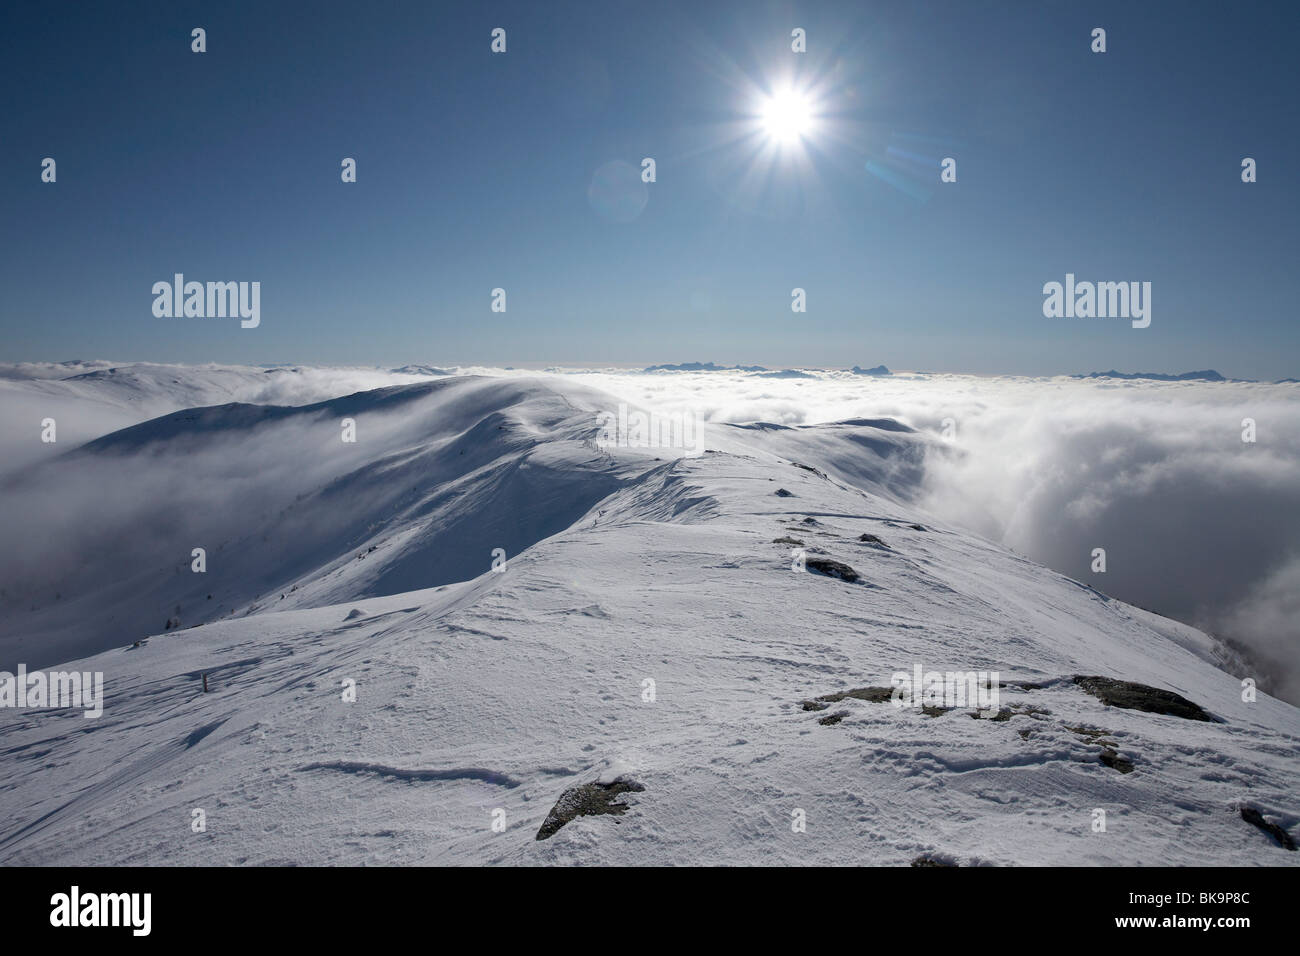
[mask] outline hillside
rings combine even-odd
[[[66,711],[1,709],[0,862],[52,864],[675,863],[907,864],[920,858],[963,864],[1295,864],[1297,856],[1241,817],[1243,805],[1295,832],[1300,711],[1265,695],[1247,704],[1210,637],[1127,605],[914,508],[926,438],[886,418],[813,426],[705,425],[703,454],[600,446],[595,421],[610,397],[568,382],[452,377],[296,406],[225,405],[182,411],[113,433],[10,478],[7,534],[38,518],[36,489],[103,488],[96,508],[71,509],[58,528],[5,559],[0,650],[32,667],[80,656],[75,669],[105,673],[105,714],[92,721]],[[919,665],[925,670],[999,672],[999,703],[980,719],[967,707],[895,707],[873,690]],[[617,812],[578,817],[535,839],[558,800],[573,787],[618,781]],[[1104,703],[1164,698],[1074,677],[1103,676],[1174,692],[1199,710],[1152,712]],[[190,548],[207,547],[207,573],[190,572]],[[341,419],[355,420],[357,442],[340,441]],[[51,576],[77,540],[76,565]],[[191,832],[193,809],[205,810],[206,832]],[[1106,809],[1107,832],[1093,832],[1094,810]],[[180,628],[160,633],[177,605]],[[801,547],[809,571],[791,569]]]

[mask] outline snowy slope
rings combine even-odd
[[[1295,832],[1300,711],[1265,695],[1245,704],[1238,680],[1215,667],[1215,642],[941,523],[911,506],[924,439],[887,420],[800,428],[708,426],[703,456],[678,458],[663,450],[596,448],[594,417],[610,400],[567,382],[456,377],[293,408],[203,408],[116,433],[26,475],[26,481],[144,482],[139,501],[215,502],[173,541],[171,518],[139,535],[132,553],[87,560],[64,601],[2,616],[6,658],[23,638],[110,647],[74,666],[106,675],[105,715],[93,720],[66,711],[0,710],[0,863],[609,863],[906,864],[921,855],[963,864],[1295,864],[1297,859],[1239,816],[1243,801]],[[1000,671],[1006,720],[974,719],[962,708],[936,715],[850,698],[810,711],[804,700],[880,684],[919,663],[926,669]],[[1069,679],[1074,674],[1111,676],[1176,691],[1215,715],[1212,722],[1106,706]],[[577,817],[544,842],[534,837],[559,795],[571,786],[621,775],[643,784],[623,815]],[[791,543],[852,566],[858,582],[792,570]],[[156,603],[193,602],[214,622],[161,635]],[[95,532],[116,542],[142,519],[133,507],[118,507]],[[97,618],[131,616],[156,635],[138,648]],[[188,573],[190,538],[214,533],[206,576]],[[219,614],[187,590],[223,587]],[[357,420],[357,444],[339,442],[339,419]],[[1128,773],[1101,762],[1106,747],[1133,764]],[[207,832],[190,831],[195,807],[207,813]],[[502,574],[489,569],[495,547],[509,556]],[[1107,832],[1093,832],[1094,810],[1107,810]],[[791,831],[795,810],[806,813],[806,832]],[[356,702],[342,700],[344,682],[356,681]],[[493,811],[504,810],[505,832],[493,832]]]
[[[496,547],[511,555],[567,527],[619,484],[626,469],[592,443],[600,394],[574,384],[561,394],[536,381],[458,377],[370,391],[304,406],[228,405],[182,411],[113,433],[5,481],[0,527],[6,539],[27,543],[0,556],[0,667],[40,666],[140,639],[175,622],[185,627],[223,617],[394,593],[471,578],[490,566]],[[193,548],[205,550],[206,572],[191,573]],[[354,423],[356,442],[343,442],[344,423]]]
[[[267,369],[242,366],[192,366],[74,361],[62,363],[0,363],[0,474],[50,458],[69,448],[112,432],[182,409],[231,402],[269,404],[304,404],[353,391],[411,382],[428,375],[414,367],[389,373],[374,369],[339,369],[300,367]],[[41,422],[49,417],[56,422],[57,441],[51,444],[40,441]]]

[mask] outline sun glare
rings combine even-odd
[[[771,139],[779,144],[793,144],[804,138],[811,130],[813,118],[812,105],[808,97],[792,89],[776,91],[761,105],[760,118],[764,130]]]

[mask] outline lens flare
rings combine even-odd
[[[780,144],[793,144],[799,142],[811,131],[813,123],[813,107],[808,97],[792,89],[784,89],[776,92],[761,105],[760,118],[764,130],[771,139]]]

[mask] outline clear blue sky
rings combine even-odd
[[[113,359],[187,362],[427,364],[652,363],[686,361],[1035,373],[1216,368],[1231,377],[1300,377],[1295,284],[1300,177],[1294,45],[1300,6],[1292,3],[850,2],[374,2],[358,3],[6,3],[0,16],[2,253],[1,360]],[[178,271],[189,279],[262,282],[262,326],[247,331],[228,319],[155,319],[150,288]],[[1121,319],[1045,319],[1041,286],[1072,271],[1081,279],[1153,282],[1152,326],[1138,331]],[[821,116],[802,148],[771,155],[750,119],[756,91],[787,78],[817,88]],[[654,156],[658,176],[639,215],[624,222],[588,195],[596,170],[616,160],[635,166]],[[958,183],[939,183],[941,157],[958,159]],[[1240,182],[1241,157],[1258,160],[1258,183]],[[357,158],[358,183],[340,182],[342,157]],[[790,289],[807,289],[808,313],[790,312]],[[190,52],[190,28],[206,28],[208,52]],[[490,30],[507,29],[507,54],[490,53]],[[1108,30],[1106,54],[1089,51],[1092,27]],[[508,313],[489,311],[492,288],[507,289]],[[58,183],[39,181],[43,157],[57,159]],[[807,30],[808,53],[790,52],[792,28]]]

